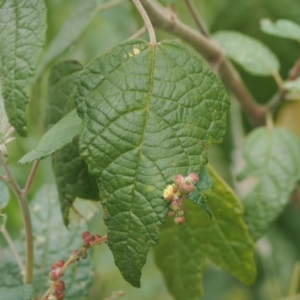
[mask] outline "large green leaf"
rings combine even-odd
[[[278,60],[274,54],[267,47],[257,40],[243,34],[237,32],[231,31],[221,31],[213,35],[215,40],[216,39],[225,52],[226,57],[227,56],[242,67],[248,72],[254,75],[266,76],[271,75],[279,71],[280,65]]]
[[[277,128],[270,130],[264,127],[254,130],[248,137],[245,142],[243,151],[246,164],[245,168],[239,178],[245,178],[252,179],[252,186],[250,190],[243,200],[246,212],[245,219],[249,227],[251,235],[254,239],[258,239],[266,232],[270,225],[282,211],[287,203],[296,183],[300,178],[300,171],[299,167],[300,163],[300,142],[298,138],[290,132],[281,128]]]
[[[297,24],[289,20],[281,19],[277,20],[274,24],[271,20],[267,19],[262,19],[260,23],[261,29],[264,32],[268,34],[277,36],[294,40],[300,42],[300,26]]]
[[[37,0],[0,0],[0,38],[1,42],[0,49],[0,77],[3,89],[2,93],[5,102],[5,106],[10,122],[21,136],[26,136],[26,122],[25,113],[28,102],[29,87],[39,55],[45,39],[46,17],[45,7],[43,1]]]
[[[83,1],[80,5],[78,5],[67,21],[63,25],[58,33],[55,37],[47,50],[43,56],[38,68],[36,76],[37,78],[41,76],[45,69],[59,57],[63,54],[78,40],[97,13],[97,6],[100,1],[94,0],[87,1]]]
[[[97,184],[95,178],[89,175],[87,165],[79,155],[78,144],[78,136],[72,142],[52,155],[52,163],[57,185],[64,222],[67,226],[69,222],[69,212],[76,197],[87,199],[96,200],[100,199]],[[72,61],[67,61],[56,65],[51,71],[49,78],[49,86],[48,90],[46,126],[48,128],[56,123],[71,110],[75,108],[75,104],[73,99],[75,88],[75,82],[78,72],[83,68],[78,62]]]
[[[209,259],[245,283],[250,285],[254,281],[256,274],[256,270],[253,255],[254,246],[247,227],[242,217],[244,210],[241,203],[229,186],[219,177],[210,166],[209,170],[214,186],[212,189],[204,192],[209,206],[212,212],[212,219],[204,211],[190,202],[186,202],[187,206],[186,222],[182,226],[175,225],[171,219],[162,227],[160,235],[160,242],[155,248],[156,261],[163,273],[170,291],[176,300],[181,300],[185,299],[194,300],[198,300],[201,296],[203,292],[201,283],[205,264],[205,258]]]
[[[26,164],[35,160],[39,160],[44,158],[52,154],[56,151],[61,149],[65,146],[69,144],[73,139],[75,137],[79,134],[80,125],[81,121],[76,112],[76,110],[74,110],[69,113],[57,123],[48,131],[45,133],[34,150],[31,151],[21,158],[19,162],[22,164]]]
[[[89,166],[90,172],[98,178],[99,191],[106,213],[105,221],[108,227],[108,244],[114,255],[115,261],[125,279],[135,286],[140,286],[141,267],[145,264],[147,253],[151,245],[156,244],[158,239],[158,227],[165,219],[167,204],[162,196],[163,190],[175,174],[186,174],[190,171],[198,172],[207,161],[206,147],[213,143],[221,142],[226,126],[226,113],[228,109],[228,99],[223,85],[195,53],[181,44],[173,41],[165,41],[153,46],[141,40],[133,40],[124,43],[92,61],[78,77],[76,99],[78,106],[78,112],[83,121],[80,134],[79,146],[81,154]]]
[[[22,285],[24,286],[20,286],[12,288],[1,288],[0,291],[0,300],[32,300],[33,296],[33,290],[32,285]]]

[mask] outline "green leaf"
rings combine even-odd
[[[300,179],[300,173],[299,169],[300,161],[300,141],[293,133],[281,128],[277,128],[270,130],[264,127],[255,130],[248,136],[244,144],[243,151],[246,164],[245,168],[239,178],[248,178],[252,184],[251,189],[246,196],[242,197],[246,212],[245,215],[245,220],[249,227],[252,237],[256,240],[262,236],[268,229],[271,224],[283,210],[288,201],[297,181]]]
[[[191,202],[186,203],[187,208],[186,221],[183,225],[176,225],[172,220],[168,220],[165,225],[161,228],[160,238],[160,242],[155,248],[156,261],[163,273],[170,291],[176,300],[198,300],[201,296],[203,292],[201,283],[206,259],[209,259],[233,275],[246,284],[252,284],[256,276],[256,269],[253,255],[254,245],[242,216],[244,211],[241,203],[229,186],[221,179],[211,167],[208,167],[209,172],[215,188],[204,192],[209,206],[212,212],[213,217],[210,219],[206,212]]]
[[[19,163],[26,164],[35,160],[39,160],[44,158],[50,155],[56,151],[61,149],[72,141],[73,138],[79,134],[79,130],[81,121],[75,110],[69,113],[49,130],[44,134],[36,148],[28,153],[20,159]]]
[[[142,40],[133,40],[124,43],[92,61],[80,74],[77,81],[77,92],[75,99],[78,105],[78,112],[83,121],[81,128],[79,144],[81,154],[89,166],[90,172],[97,177],[101,199],[106,213],[105,220],[108,227],[108,244],[114,255],[115,261],[124,278],[136,287],[140,286],[141,267],[145,264],[148,249],[158,241],[158,227],[165,219],[167,204],[162,195],[164,188],[176,174],[186,174],[190,171],[199,172],[208,159],[205,148],[211,144],[220,142],[225,132],[228,103],[226,92],[221,82],[199,57],[199,56],[181,44],[173,41],[163,41],[154,47]]]
[[[9,201],[10,195],[9,196],[9,191],[7,186],[5,182],[0,181],[0,212],[6,207]]]
[[[51,269],[51,265],[58,259],[62,259],[66,261],[71,254],[73,250],[80,248],[82,243],[81,233],[87,230],[87,226],[80,226],[74,227],[70,230],[67,230],[62,223],[57,193],[54,186],[44,186],[37,194],[34,200],[31,204],[32,212],[32,223],[35,230],[35,242],[34,285],[37,296],[42,296],[49,286],[48,275]],[[93,278],[92,271],[92,262],[89,256],[86,260],[81,260],[68,269],[63,279],[67,287],[65,295],[65,299],[81,300],[87,295]]]
[[[56,178],[56,182],[59,194],[61,208],[65,225],[69,225],[69,214],[73,207],[73,203],[77,197],[92,200],[99,200],[99,193],[97,183],[95,177],[89,175],[88,170],[88,166],[80,156],[78,148],[78,136],[73,141],[64,148],[53,154],[52,161],[54,174]]]
[[[213,186],[210,176],[204,165],[201,170],[199,175],[199,179],[200,179],[196,185],[196,190],[188,196],[188,199],[201,207],[208,213],[211,218],[212,214],[210,209],[208,205],[207,206],[206,198],[204,194],[204,190],[205,191],[212,188]]]
[[[93,19],[97,13],[97,8],[99,1],[95,0],[90,0],[88,1],[84,1],[79,5],[76,8],[67,21],[63,25],[60,30],[51,43],[49,47],[43,57],[38,67],[36,78],[40,77],[48,66],[52,63],[60,56],[66,52],[80,37]]]
[[[78,144],[78,137],[75,137],[70,144],[67,145],[62,149],[53,154],[52,159],[52,165],[56,180],[64,222],[67,226],[69,222],[69,214],[76,197],[94,200],[99,200],[99,194],[95,178],[89,175],[87,165],[79,155]],[[78,72],[83,69],[80,63],[73,61],[67,61],[58,64],[52,69],[49,78],[47,103],[48,103],[45,125],[46,128],[50,128],[71,110],[75,108],[75,104],[73,99],[75,88],[75,83]]]
[[[280,63],[274,54],[263,44],[257,40],[243,34],[237,32],[231,31],[220,31],[214,35],[214,39],[218,42],[225,52],[226,55],[236,63],[240,65],[244,70],[254,75],[265,76],[273,75],[274,73],[279,71],[280,67]]]
[[[300,26],[294,22],[293,22],[289,20],[281,19],[277,20],[274,24],[271,20],[267,19],[262,19],[260,22],[260,26],[262,31],[268,34],[285,38],[295,40],[299,42],[300,42]]]
[[[79,62],[75,61],[64,61],[54,66],[51,71],[49,77],[48,85],[47,102],[46,112],[45,127],[47,130],[57,123],[63,117],[68,113],[75,108],[75,103],[73,98],[75,90],[75,83],[78,73],[84,68]]]
[[[32,285],[22,285],[24,286],[20,286],[12,288],[0,288],[0,300],[32,300],[33,296],[33,289]]]
[[[26,122],[25,113],[28,102],[29,86],[32,79],[39,55],[45,40],[46,18],[45,7],[43,1],[37,0],[0,0],[0,38],[1,42],[0,51],[0,78],[2,85],[2,91],[6,109],[10,122],[21,136],[26,136]]]

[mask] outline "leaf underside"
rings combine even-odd
[[[0,300],[31,300],[33,296],[33,290],[32,285],[19,285],[21,286],[10,288],[0,288]]]
[[[35,0],[0,0],[0,38],[1,42],[0,47],[0,78],[2,86],[2,90],[6,111],[11,124],[21,136],[26,136],[26,120],[25,113],[28,102],[30,81],[32,79],[39,55],[45,40],[46,20],[46,13],[43,1]]]
[[[232,31],[220,31],[213,35],[217,41],[225,52],[226,55],[236,63],[240,65],[243,69],[251,74],[258,76],[271,76],[280,69],[280,64],[277,58],[270,49],[259,41],[241,33]]]
[[[289,20],[281,19],[277,20],[274,24],[271,20],[267,19],[262,19],[260,22],[260,26],[262,31],[268,34],[276,36],[294,40],[300,42],[300,26],[296,23]]]
[[[78,78],[75,98],[79,115],[82,119],[82,123],[79,142],[80,152],[87,163],[91,173],[97,177],[100,194],[105,213],[105,221],[108,227],[108,244],[113,253],[116,263],[124,278],[136,287],[140,286],[141,267],[145,264],[148,249],[158,241],[158,227],[164,221],[168,205],[162,196],[163,190],[175,174],[186,174],[190,171],[198,173],[207,160],[206,147],[211,144],[220,142],[225,132],[226,124],[226,114],[229,104],[225,90],[221,82],[191,50],[174,41],[165,41],[153,46],[141,40],[133,40],[124,43],[92,61],[80,74]]]
[[[230,188],[215,172],[211,167],[208,167],[214,186],[212,189],[204,192],[209,206],[212,213],[212,219],[207,215],[205,211],[190,202],[186,203],[187,207],[186,222],[182,225],[175,225],[173,220],[169,220],[162,226],[160,236],[160,243],[154,248],[157,264],[162,271],[167,283],[168,288],[176,300],[198,300],[203,293],[202,282],[202,278],[205,266],[205,260],[209,259],[245,283],[250,285],[254,281],[256,274],[255,264],[253,254],[254,246],[247,227],[242,217],[244,211],[241,203]]]
[[[297,181],[300,179],[300,141],[293,133],[281,128],[277,128],[270,130],[266,128],[259,128],[252,132],[248,137],[245,142],[243,151],[246,164],[245,169],[239,177],[251,179],[254,184],[250,191],[243,199],[244,206],[246,211],[245,216],[245,220],[249,227],[252,237],[256,240],[265,234],[271,224],[283,210],[288,201]]]

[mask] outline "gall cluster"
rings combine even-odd
[[[184,202],[188,194],[192,193],[195,189],[195,185],[199,180],[199,176],[195,173],[190,173],[188,176],[184,177],[180,175],[175,176],[173,184],[167,186],[163,192],[163,196],[166,201],[170,202],[170,207],[169,205],[170,210],[168,214],[169,217],[174,217],[174,222],[179,225],[184,224],[185,220],[184,214],[185,215],[187,211],[184,206]]]

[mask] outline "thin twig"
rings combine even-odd
[[[187,6],[191,14],[194,19],[194,20],[200,31],[203,35],[209,37],[210,35],[204,22],[201,17],[197,12],[197,10],[192,0],[185,0]]]
[[[0,180],[7,182],[8,180],[7,176],[0,174]]]
[[[35,176],[37,172],[40,161],[39,160],[35,160],[37,161],[34,161],[33,165],[26,183],[25,187],[22,192],[24,196],[28,195],[29,192],[33,183]]]
[[[82,249],[71,254],[69,258],[64,264],[60,271],[61,277],[65,272],[72,264],[80,259],[80,258],[85,257],[86,257],[86,252],[91,248],[89,247],[82,247]],[[40,300],[46,300],[49,295],[54,291],[56,285],[56,281],[53,281],[49,288],[47,290],[41,298],[38,299]],[[99,244],[104,243],[107,241],[107,235],[103,236],[102,236],[97,243],[97,245],[101,245]]]
[[[138,38],[143,35],[143,34],[147,32],[147,30],[145,26],[144,26],[136,32],[131,36],[127,39],[129,40],[133,40],[132,39]]]
[[[22,277],[23,276],[25,275],[25,267],[17,250],[9,234],[4,226],[2,226],[0,230],[8,244],[15,259],[20,269]]]
[[[28,204],[27,197],[23,195],[23,193],[17,182],[15,180],[8,165],[8,162],[5,156],[0,152],[0,161],[4,168],[8,178],[8,182],[16,197],[20,208],[23,220],[25,230],[26,240],[26,268],[24,284],[28,284],[32,283],[33,271],[33,264],[34,254],[33,241],[32,228],[30,214]]]
[[[150,42],[151,43],[149,44],[156,45],[156,37],[154,29],[149,17],[146,11],[140,1],[141,0],[132,0],[139,12],[144,21],[146,27],[149,35]]]
[[[109,9],[124,3],[128,1],[126,0],[114,0],[116,1],[112,1],[104,4],[100,4],[97,9],[98,12],[101,12]]]

